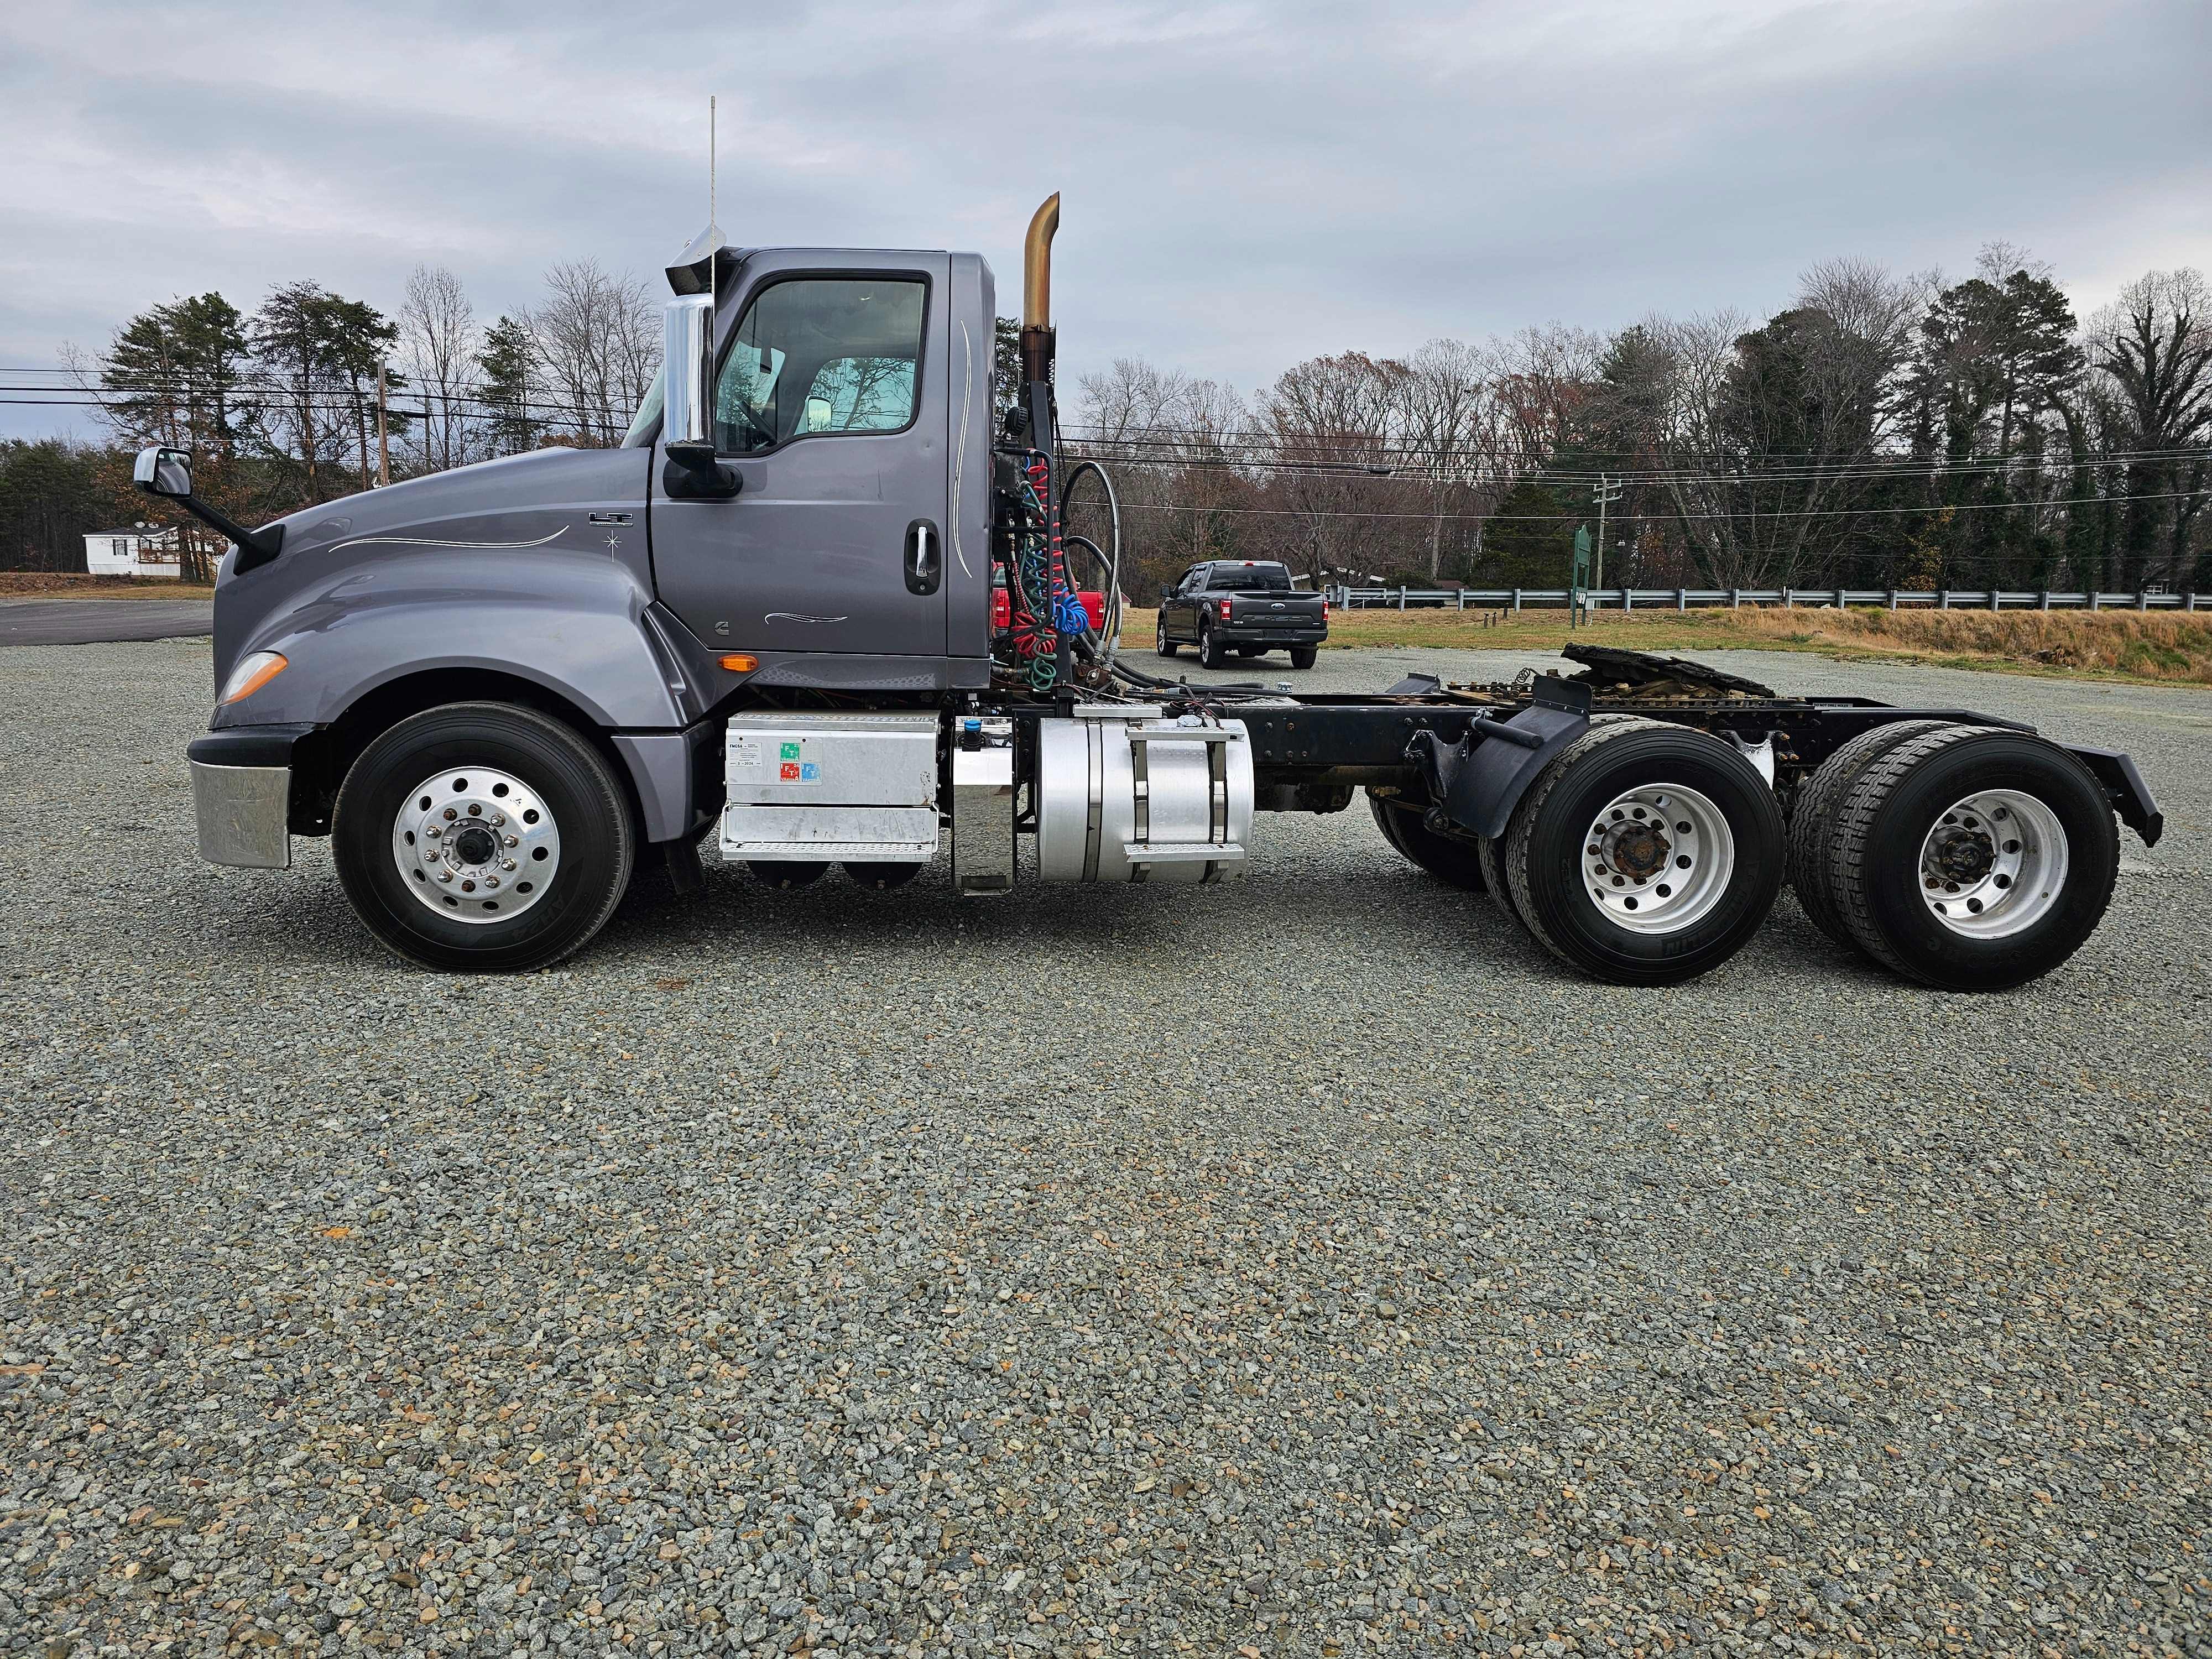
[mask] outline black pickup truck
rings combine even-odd
[[[1257,656],[1276,648],[1287,648],[1293,669],[1310,669],[1328,631],[1328,605],[1322,594],[1294,589],[1288,567],[1278,562],[1211,561],[1192,565],[1178,583],[1162,589],[1156,644],[1161,656],[1172,657],[1182,643],[1195,644],[1204,667],[1222,668],[1230,658]]]

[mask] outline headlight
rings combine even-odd
[[[251,653],[238,664],[227,682],[218,700],[219,704],[226,705],[247,698],[265,685],[289,665],[286,657],[276,652],[262,651]]]

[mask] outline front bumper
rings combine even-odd
[[[193,786],[198,848],[202,859],[217,865],[259,869],[289,868],[289,824],[293,747],[314,729],[312,725],[233,728],[205,734],[189,745],[188,760]]]

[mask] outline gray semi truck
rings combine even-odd
[[[1027,882],[1227,883],[1266,854],[1265,814],[1344,811],[1363,790],[1383,840],[1450,887],[1480,893],[1567,963],[1616,983],[1673,983],[1724,963],[1761,924],[1786,878],[1815,924],[1899,972],[1948,989],[2002,989],[2048,970],[2081,945],[2106,909],[2118,865],[2118,819],[2148,843],[2160,833],[2159,811],[2130,759],[1969,712],[1787,695],[1682,660],[1581,647],[1579,672],[1454,688],[1419,676],[1368,696],[1295,695],[1265,684],[1192,684],[1137,668],[1119,652],[1119,527],[1076,536],[1067,514],[1079,490],[1098,524],[1117,520],[1109,477],[1063,452],[1054,399],[1049,263],[1059,198],[1040,207],[1025,243],[1019,384],[994,403],[993,271],[972,252],[726,247],[711,229],[669,268],[663,371],[620,447],[541,450],[404,482],[247,529],[193,495],[187,454],[146,450],[137,482],[214,525],[231,541],[216,575],[214,718],[188,750],[202,856],[222,866],[287,869],[294,836],[329,836],[345,892],[372,933],[401,956],[434,969],[532,969],[583,948],[647,861],[696,889],[702,842],[781,885],[808,882],[834,865],[876,886],[901,884],[939,860],[960,894],[1006,895]]]

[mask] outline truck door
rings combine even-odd
[[[655,584],[660,600],[710,646],[760,654],[764,673],[795,684],[890,684],[940,673],[946,645],[944,533],[946,524],[945,393],[947,255],[818,256],[803,269],[757,270],[750,261],[720,358],[715,392],[715,447],[743,486],[732,500],[670,499],[659,484],[665,454],[657,454],[652,532]],[[929,659],[905,665],[861,662],[862,658]]]

